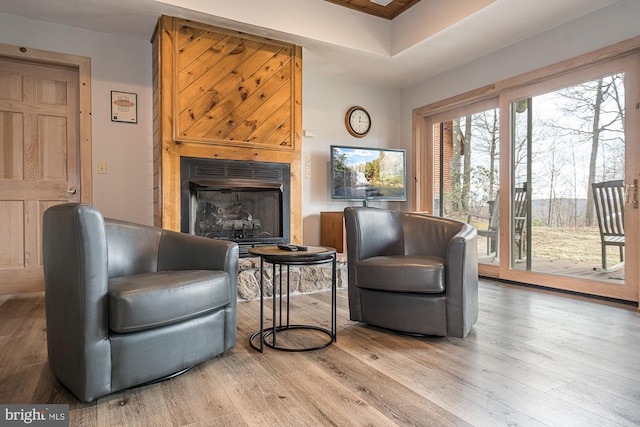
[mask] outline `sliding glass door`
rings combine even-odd
[[[627,143],[629,124],[638,121],[637,116],[629,121],[627,97],[634,90],[629,78],[636,73],[634,62],[627,59],[597,66],[506,94],[500,99],[511,126],[501,132],[509,137],[505,144],[510,154],[507,167],[510,171],[503,181],[509,188],[509,199],[504,202],[503,212],[508,212],[508,221],[503,221],[502,226],[508,226],[510,239],[501,246],[509,255],[502,258],[504,267],[501,277],[575,291],[626,299],[632,292],[626,284],[633,277],[637,278],[636,263],[627,264],[630,249],[637,254],[637,237],[628,233],[637,231],[636,227],[628,227],[630,218],[637,217],[635,200],[638,171],[638,149]],[[545,279],[548,275],[559,276],[551,280]]]
[[[479,235],[479,263],[498,266],[499,218],[500,143],[499,138],[500,125],[497,100],[491,101],[456,110],[434,117],[432,129],[435,165],[434,211],[436,215],[452,218],[471,223],[477,227]]]
[[[640,176],[640,145],[629,141],[640,141],[640,55],[630,56],[564,73],[501,93],[493,98],[429,116],[424,122],[429,148],[421,155],[432,164],[433,187],[424,195],[434,214],[471,223],[478,229],[479,271],[481,275],[583,293],[633,301],[637,301],[640,266],[637,262],[640,238],[637,187]]]

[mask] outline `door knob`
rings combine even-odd
[[[71,187],[67,189],[58,190],[61,192],[64,192],[70,194],[76,194],[77,192],[77,188],[75,187]]]

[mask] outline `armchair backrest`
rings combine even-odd
[[[448,246],[453,237],[469,225],[458,221],[419,213],[404,212],[393,210],[362,207],[347,207],[344,211],[345,220],[347,231],[347,247],[349,251],[348,261],[356,261],[374,256],[389,255],[424,255],[446,257]]]
[[[216,269],[229,272],[231,283],[235,283],[237,266],[228,264],[236,258],[232,256],[228,259],[213,254],[209,245],[211,240],[204,237],[197,238],[187,234],[129,222],[105,218],[106,236],[109,256],[108,269],[109,278],[125,276],[151,272],[173,270],[183,270],[187,265],[189,269]],[[226,249],[219,252],[226,254]]]
[[[349,252],[348,263],[378,255],[403,255],[404,241],[404,236],[399,212],[393,210],[358,207],[347,207],[344,212],[347,234],[347,247]]]
[[[455,235],[462,231],[466,224],[460,222],[444,218],[418,213],[402,212],[400,214],[402,222],[404,237],[404,253],[407,255],[418,255],[435,256],[446,258],[449,244]]]
[[[158,271],[158,255],[161,233],[161,229],[112,219],[105,219],[106,233],[109,260],[108,265],[108,276],[111,278]]]

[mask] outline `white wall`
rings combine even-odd
[[[341,211],[347,206],[362,203],[331,200],[329,189],[329,167],[330,145],[343,145],[365,147],[380,147],[401,148],[400,133],[400,94],[399,90],[378,88],[330,78],[325,75],[316,74],[304,66],[304,53],[303,56],[303,129],[315,132],[315,137],[304,137],[302,153],[303,173],[305,168],[311,167],[311,179],[303,179],[303,236],[305,244],[316,245],[320,243],[320,211]],[[355,138],[348,133],[345,127],[345,113],[353,105],[360,105],[368,111],[372,119],[372,127],[368,135],[362,138]],[[406,204],[399,202],[371,202],[371,206],[392,206],[401,208]],[[310,158],[311,166],[306,166],[306,157]]]
[[[401,100],[402,140],[406,147],[410,149],[412,127],[411,118],[413,109],[438,101],[533,70],[611,45],[640,35],[640,26],[638,22],[640,15],[640,0],[620,0],[612,5],[548,31],[463,66],[434,77],[401,91]]]
[[[100,209],[104,215],[146,224],[153,224],[152,147],[152,118],[151,43],[114,35],[29,19],[0,12],[0,39],[2,43],[87,57],[91,57],[93,182],[94,205]],[[138,124],[110,122],[110,90],[138,93]],[[107,174],[96,174],[96,163],[99,159],[107,162]]]

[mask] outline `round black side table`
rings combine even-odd
[[[280,249],[276,246],[260,246],[249,249],[249,253],[260,257],[260,329],[250,337],[249,341],[252,348],[263,353],[265,345],[276,350],[295,352],[317,350],[328,346],[337,340],[336,321],[336,252],[335,248],[310,246],[304,251],[300,250],[292,252]],[[290,266],[304,266],[315,265],[332,263],[331,308],[331,329],[311,325],[291,324],[289,320],[290,311],[289,296]],[[318,331],[327,335],[329,340],[319,345],[308,347],[286,347],[277,344],[277,332],[296,329],[311,330]],[[273,314],[271,327],[265,329],[264,320],[264,283],[265,263],[270,263],[272,267],[273,293]],[[286,266],[286,307],[283,307],[282,287],[283,283],[283,266]],[[276,292],[276,267],[279,267],[279,292]],[[259,336],[259,345],[254,344],[254,340]],[[282,316],[286,309],[285,320]]]

